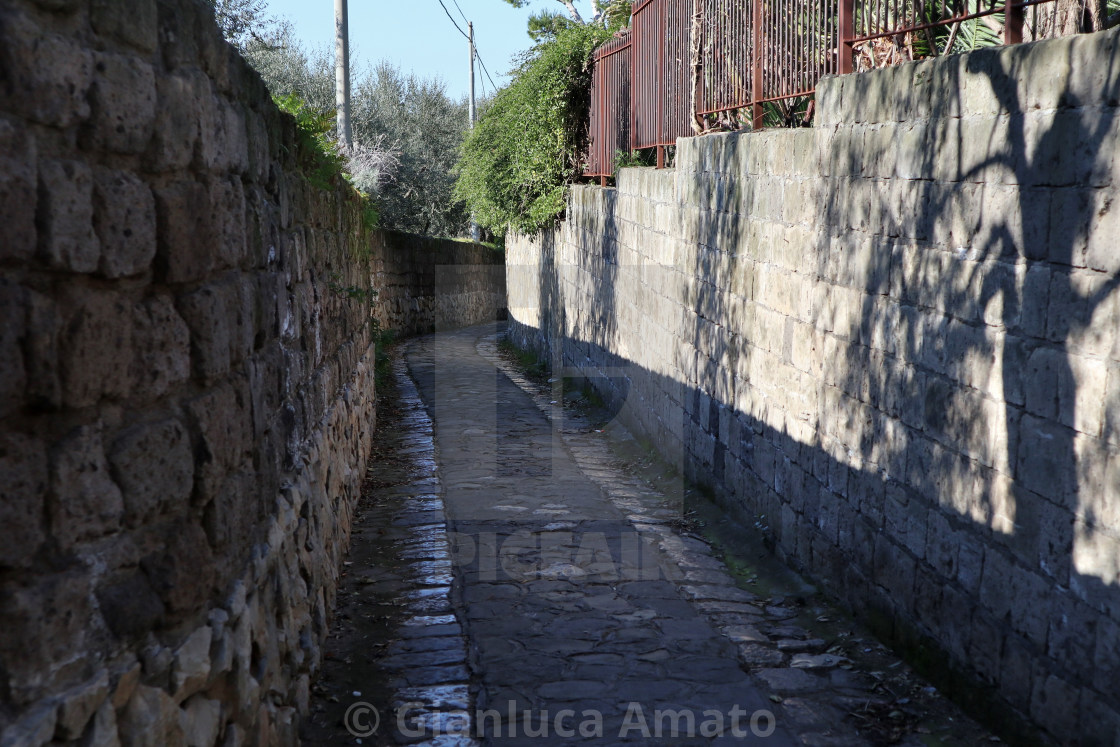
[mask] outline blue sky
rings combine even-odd
[[[371,65],[381,59],[387,59],[401,68],[427,78],[440,77],[446,84],[451,97],[465,96],[468,90],[467,41],[454,27],[437,0],[349,0],[349,11],[352,63]],[[473,22],[479,54],[498,87],[506,83],[511,57],[532,45],[525,28],[530,10],[551,9],[564,11],[563,6],[554,0],[534,0],[530,8],[516,9],[501,0],[456,0],[443,0],[463,31],[467,29],[460,12]],[[286,18],[292,22],[299,37],[309,48],[333,46],[333,0],[267,0],[272,15]],[[476,70],[476,91],[479,95],[492,89],[482,70]],[[590,16],[590,0],[577,0],[576,5],[585,18]]]

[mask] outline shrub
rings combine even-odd
[[[555,37],[534,47],[515,70],[510,86],[498,92],[462,145],[454,195],[465,201],[479,224],[501,236],[509,227],[524,232],[535,232],[555,222],[564,209],[567,186],[580,176],[587,140],[593,50],[611,37],[608,31],[596,24],[571,25],[559,30]]]

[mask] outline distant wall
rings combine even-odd
[[[425,237],[385,230],[374,237],[374,253],[371,265],[374,287],[379,290],[373,314],[382,327],[404,334],[414,334],[484,323],[504,316],[506,306],[504,256],[501,251],[466,241]]]
[[[423,241],[365,229],[356,195],[346,186],[320,190],[301,175],[294,124],[276,110],[258,77],[222,39],[204,4],[190,0],[11,0],[0,7],[0,699],[0,744],[87,744],[294,744],[300,714],[305,713],[375,422],[372,322],[407,331],[492,318],[504,303],[499,255],[468,244]],[[448,267],[460,261],[485,263],[485,268]],[[371,305],[368,289],[383,292]]]
[[[1120,297],[1120,35],[1116,31],[945,58],[821,82],[814,129],[679,139],[675,170],[622,169],[617,189],[575,187],[560,230],[509,242],[508,269],[512,334],[596,385],[627,421],[743,517],[766,528],[780,554],[827,585],[942,682],[1013,733],[1032,721],[1057,741],[1112,745],[1120,733]]]

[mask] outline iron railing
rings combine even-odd
[[[631,146],[631,115],[631,36],[627,34],[600,47],[594,52],[594,66],[592,75],[591,114],[588,156],[584,172],[587,177],[608,177],[614,173],[616,152],[629,150]]]
[[[983,21],[989,40],[999,37],[1007,44],[1053,35],[1038,8],[1054,0],[637,0],[634,4],[630,34],[607,43],[596,52],[591,115],[590,149],[584,174],[604,178],[613,174],[617,150],[657,148],[657,166],[664,165],[664,150],[680,137],[716,129],[761,128],[764,117],[764,104],[812,97],[820,78],[942,53],[958,48],[962,24]]]
[[[659,147],[675,144],[676,138],[690,134],[691,98],[689,92],[690,30],[691,0],[643,0],[634,4],[632,15],[632,45],[631,52],[633,79],[631,102],[632,130],[631,147],[636,149]]]

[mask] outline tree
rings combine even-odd
[[[462,201],[454,199],[452,192],[455,179],[453,172],[460,146],[468,130],[468,107],[466,98],[456,101],[447,96],[445,84],[441,80],[419,78],[383,61],[358,81],[353,93],[353,127],[356,141],[368,141],[381,136],[400,154],[400,163],[394,182],[380,193],[383,224],[397,229],[430,235],[456,236],[465,235],[468,229],[469,217]]]
[[[214,10],[216,19],[226,39],[240,49],[245,49],[248,43],[254,40],[264,42],[275,35],[279,25],[277,20],[266,13],[267,0],[208,0]]]
[[[355,67],[352,101],[353,150],[347,156],[347,169],[356,188],[375,196],[383,227],[430,235],[459,236],[467,232],[468,217],[463,203],[452,198],[453,168],[467,128],[467,102],[451,100],[442,81],[421,79],[404,73],[385,61],[368,70]],[[227,20],[218,19],[228,40],[239,45],[245,58],[261,75],[273,96],[281,100],[297,97],[312,114],[333,116],[335,105],[334,60],[326,48],[307,50],[297,40],[291,24],[267,18],[260,12],[264,0],[211,0],[217,14],[225,9]]]
[[[555,0],[567,9],[567,15],[557,12],[543,11],[532,13],[528,20],[528,35],[537,42],[555,38],[561,31],[574,25],[597,24],[610,31],[615,31],[627,25],[631,12],[631,0],[591,0],[593,14],[591,20],[586,22],[572,0]],[[527,7],[531,0],[504,0],[517,9]]]
[[[593,49],[610,38],[610,33],[598,24],[572,24],[561,29],[556,36],[533,47],[513,74],[511,84],[497,93],[463,144],[454,195],[465,200],[478,223],[499,235],[511,228],[530,233],[552,224],[563,212],[568,185],[580,177],[587,141]]]

